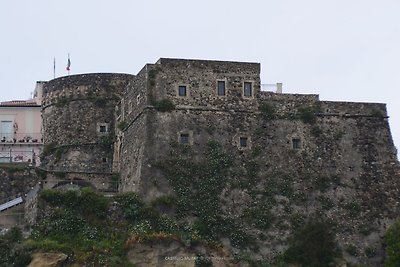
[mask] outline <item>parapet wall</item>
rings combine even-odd
[[[60,99],[65,98],[69,100],[80,99],[87,99],[85,98],[93,99],[102,97],[105,98],[119,98],[121,95],[126,85],[134,76],[129,74],[99,73],[94,73],[92,74],[85,74],[66,76],[54,79],[46,83],[43,90],[43,101],[42,106],[45,108],[60,101]]]
[[[356,115],[368,116],[381,116],[386,117],[387,115],[386,104],[378,103],[373,103],[351,102],[347,102],[325,101],[320,101],[320,111],[326,115],[358,116]]]
[[[259,105],[266,104],[270,105],[274,112],[278,115],[296,114],[300,108],[313,107],[318,116],[370,116],[387,117],[386,104],[378,103],[349,102],[327,101],[319,101],[319,95],[313,94],[285,94],[269,92],[260,92]]]

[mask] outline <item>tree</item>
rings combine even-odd
[[[330,224],[322,221],[315,221],[312,220],[303,227],[295,232],[289,242],[289,249],[285,252],[283,257],[286,262],[299,264],[302,266],[313,267],[328,266],[334,259],[334,257],[338,255],[338,251],[335,240],[332,228]]]
[[[385,234],[385,241],[387,246],[386,248],[386,252],[388,257],[386,261],[385,262],[385,267],[399,267],[400,265],[400,220],[398,220],[390,227],[389,227]]]

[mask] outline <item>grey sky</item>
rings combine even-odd
[[[80,0],[57,1],[51,0],[2,0],[0,4],[0,76],[1,88],[0,101],[28,98],[37,80],[48,80],[53,78],[53,58],[56,57],[56,76],[66,75],[67,53],[71,54],[71,74],[94,72],[111,72],[136,73],[147,63],[155,62],[159,57],[192,58],[260,62],[262,66],[262,83],[283,82],[284,92],[297,93],[318,93],[323,100],[370,102],[387,103],[393,137],[396,144],[400,148],[400,75],[396,75],[400,67],[400,1],[396,0],[248,0],[244,1],[228,0],[204,0],[200,1],[168,0],[128,1]]]

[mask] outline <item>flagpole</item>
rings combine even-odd
[[[53,77],[55,80],[56,66],[56,59],[54,56],[53,67]]]
[[[70,74],[70,55],[68,52],[68,77]]]

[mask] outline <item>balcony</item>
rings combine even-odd
[[[43,141],[41,133],[17,133],[13,134],[7,133],[0,133],[0,146],[3,145],[16,145],[14,144],[23,145],[42,145]]]
[[[39,157],[40,151],[36,149],[23,150],[21,149],[6,149],[2,148],[0,151],[0,167],[1,165],[14,164],[26,164],[35,166],[39,164],[40,159]]]

